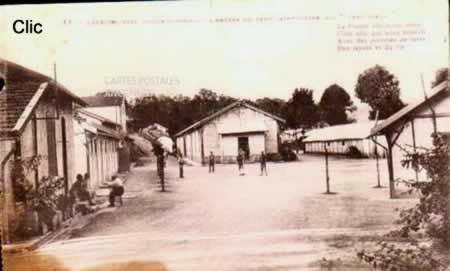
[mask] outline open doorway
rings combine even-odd
[[[245,159],[249,159],[250,152],[249,147],[249,138],[247,137],[238,137],[238,153],[239,151],[239,150],[243,150],[245,154]]]

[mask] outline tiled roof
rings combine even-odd
[[[113,106],[119,106],[123,103],[123,99],[122,97],[110,96],[87,96],[82,98],[87,104],[88,102],[88,106],[96,107]]]
[[[48,82],[46,89],[55,89],[55,83],[49,77],[9,61],[0,58],[0,71],[6,74],[6,89],[0,93],[0,120],[0,131],[6,132],[14,128],[22,114],[30,103],[42,84]],[[78,97],[73,94],[62,85],[58,84],[58,89],[67,99],[67,97],[82,105],[86,104]]]

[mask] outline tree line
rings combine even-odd
[[[320,99],[317,103],[313,97],[314,89],[300,87],[294,89],[291,96],[288,100],[267,97],[244,101],[272,114],[280,117],[286,120],[286,128],[302,128],[309,129],[319,127],[336,125],[354,122],[350,113],[356,110],[354,103],[346,90],[337,84],[332,84],[324,90]],[[219,94],[212,90],[206,89],[200,89],[198,93],[192,97],[181,95],[172,96],[161,94],[150,94],[129,100],[127,104],[127,111],[132,120],[132,126],[136,129],[144,128],[154,123],[158,123],[168,128],[171,135],[175,133],[197,121],[236,101],[235,97]],[[370,105],[369,119],[375,119],[378,111],[378,118],[383,119],[387,118],[405,106],[400,96],[399,80],[383,66],[376,65],[365,70],[359,75],[355,88],[356,97],[362,102]],[[445,80],[449,74],[446,68],[438,71],[432,86],[434,86]],[[106,91],[96,94],[105,96],[118,95],[124,96],[120,92],[110,91]]]

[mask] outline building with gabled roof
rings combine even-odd
[[[126,100],[124,97],[114,96],[105,96],[98,95],[92,96],[81,97],[88,105],[84,109],[88,111],[96,114],[105,118],[113,121],[121,125],[123,132],[127,132],[127,119],[128,121],[126,110]]]
[[[375,157],[376,153],[383,157],[384,155],[384,151],[377,147],[376,143],[371,140],[371,130],[375,125],[375,121],[366,121],[360,122],[337,125],[311,130],[307,132],[303,140],[305,151],[305,153],[322,153],[349,155],[358,152],[364,157]]]
[[[76,175],[74,168],[74,158],[73,107],[78,106],[83,106],[87,104],[63,86],[49,77],[9,61],[0,59],[0,69],[5,76],[6,86],[0,94],[0,159],[1,169],[0,176],[3,195],[1,208],[4,212],[2,223],[2,239],[6,244],[15,240],[15,232],[25,222],[25,199],[22,194],[18,193],[20,186],[19,181],[12,178],[11,171],[12,161],[21,161],[34,164],[33,168],[25,171],[25,182],[37,188],[44,177],[64,177],[64,188],[62,192],[67,195]]]
[[[410,170],[407,172],[399,170],[405,151],[413,152],[423,148],[428,148],[432,147],[432,136],[433,132],[446,133],[450,132],[450,90],[448,85],[450,78],[436,86],[423,98],[413,103],[409,104],[388,118],[380,122],[371,131],[371,136],[384,136],[386,140],[386,145],[380,144],[386,149],[390,189],[390,195],[392,198],[396,197],[394,183],[396,178],[405,179],[415,179],[426,178],[426,176],[422,176],[417,172]]]
[[[262,151],[269,153],[278,153],[279,149],[279,142],[280,124],[284,124],[285,120],[260,109],[243,101],[237,101],[206,117],[190,125],[176,134],[175,135],[177,147],[185,157],[198,162],[205,162],[205,158],[212,152],[213,152],[218,162],[230,162],[235,161],[239,148],[245,152],[247,160],[253,161],[257,159]]]

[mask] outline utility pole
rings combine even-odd
[[[379,155],[377,146],[375,144],[375,151],[376,161],[377,177],[377,186],[373,187],[376,188],[382,188],[380,180],[380,176],[379,161]]]
[[[324,194],[333,194],[330,191],[330,186],[329,169],[328,152],[328,150],[326,144],[328,143],[324,143],[325,155],[325,164],[326,182],[326,193]]]

